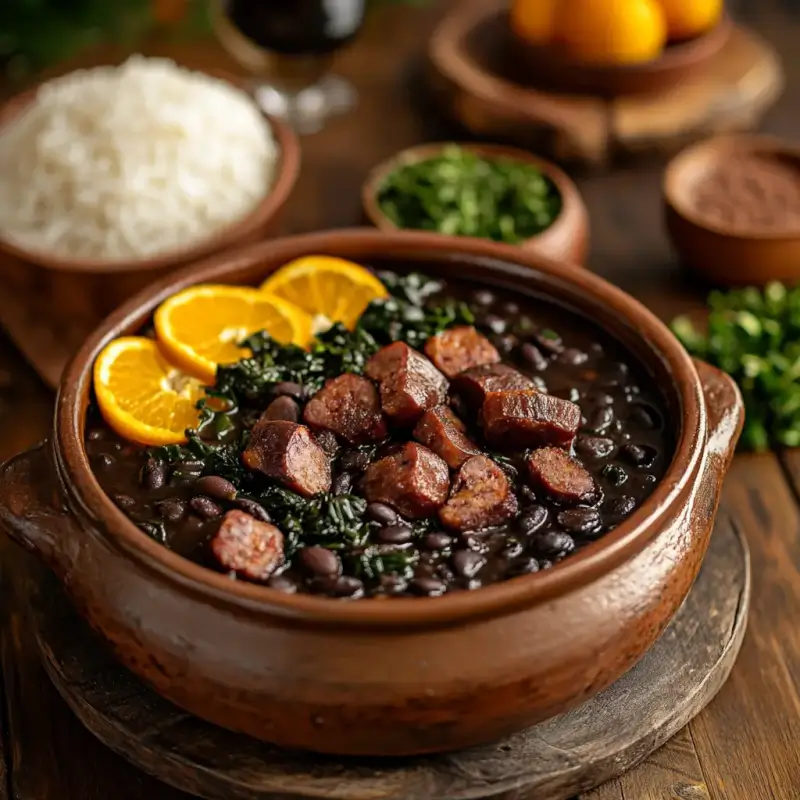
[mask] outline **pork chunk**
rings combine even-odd
[[[495,445],[517,449],[550,445],[569,447],[577,432],[581,421],[581,411],[579,406],[569,401],[533,390],[512,390],[489,393],[482,406],[481,416],[484,433],[487,439]]]
[[[378,391],[369,379],[350,373],[346,373],[327,381],[324,387],[312,397],[305,407],[303,418],[305,423],[315,432],[330,431],[352,445],[360,445],[376,443],[386,438],[388,432],[382,412]]]
[[[471,326],[460,326],[445,330],[429,339],[425,345],[425,352],[439,370],[448,378],[452,378],[468,369],[484,365],[498,363],[502,357],[490,341]]]
[[[425,412],[415,427],[413,434],[416,439],[445,461],[451,469],[458,469],[466,461],[473,456],[480,454],[480,449],[466,436],[464,423],[446,406],[441,405]]]
[[[446,379],[427,358],[403,342],[395,342],[377,352],[367,363],[366,372],[369,377],[379,383],[382,408],[387,417],[398,425],[413,425],[426,410],[444,402],[448,389],[448,383]]]
[[[261,419],[252,430],[250,440],[242,458],[247,467],[279,481],[291,490],[307,497],[329,491],[331,486],[331,470],[328,458],[307,427],[290,421]]]
[[[407,518],[418,519],[432,515],[446,502],[449,488],[449,475],[446,463],[431,451],[416,442],[409,442],[395,452],[370,465],[366,472],[363,482],[364,493],[369,502],[386,504]]]
[[[466,461],[460,469],[454,481],[449,500],[439,512],[440,521],[448,529],[460,532],[482,529],[502,524],[517,514],[518,504],[505,472],[494,462],[485,456],[475,456]]]

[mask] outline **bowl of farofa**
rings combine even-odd
[[[296,136],[288,126],[279,120],[267,117],[258,114],[267,123],[275,158],[271,165],[271,177],[266,180],[264,194],[241,215],[221,225],[208,225],[208,232],[199,231],[196,236],[160,250],[127,257],[90,257],[36,246],[9,233],[0,215],[0,278],[11,292],[25,294],[34,290],[43,307],[63,305],[67,297],[75,314],[87,313],[96,316],[106,313],[151,281],[193,261],[225,250],[232,246],[255,241],[279,230],[281,215],[297,180],[300,167],[300,147]],[[39,83],[8,100],[0,109],[0,157],[4,141],[33,107],[40,93],[56,81]],[[243,91],[243,82],[234,76],[218,71],[207,73],[191,69],[189,75],[215,79]],[[7,196],[15,197],[14,187],[6,188]]]

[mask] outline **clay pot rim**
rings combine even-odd
[[[581,195],[574,181],[556,164],[520,148],[500,144],[441,141],[412,146],[399,151],[373,168],[362,186],[361,195],[363,210],[368,218],[378,229],[389,233],[402,232],[412,232],[417,229],[401,229],[382,211],[377,199],[382,184],[391,173],[404,166],[435,158],[446,148],[454,146],[488,159],[506,159],[534,165],[547,177],[552,180],[562,199],[561,211],[551,225],[539,233],[512,246],[535,249],[545,253],[551,241],[557,241],[567,235],[586,235],[588,213]]]
[[[553,598],[587,584],[640,552],[659,530],[659,521],[675,509],[696,474],[705,450],[708,422],[699,378],[691,359],[667,327],[639,302],[588,271],[519,248],[480,240],[414,232],[389,234],[363,229],[346,229],[282,238],[216,256],[158,281],[123,305],[92,333],[65,371],[56,401],[54,443],[56,465],[70,505],[83,524],[90,523],[103,532],[107,545],[119,548],[140,567],[210,603],[239,612],[285,618],[289,622],[329,627],[422,628],[503,614]],[[672,375],[672,396],[681,425],[670,467],[650,498],[621,526],[551,569],[467,592],[435,598],[341,601],[307,595],[287,595],[263,586],[239,582],[194,563],[158,544],[130,522],[103,492],[93,474],[83,444],[85,413],[91,386],[92,363],[99,350],[112,338],[143,323],[160,301],[190,284],[224,280],[233,272],[258,262],[263,254],[286,262],[304,253],[334,251],[397,257],[411,252],[447,263],[464,258],[492,273],[498,284],[507,286],[539,276],[573,298],[590,298],[593,305],[607,307],[609,318],[614,319],[650,353],[650,366],[657,362]]]
[[[262,112],[270,126],[278,148],[278,158],[272,185],[268,193],[249,214],[195,243],[136,260],[116,260],[71,258],[25,248],[0,235],[0,251],[22,261],[47,269],[66,272],[108,274],[149,271],[172,267],[198,260],[229,247],[263,227],[278,213],[288,200],[300,174],[301,148],[298,137],[286,123]],[[49,81],[40,81],[28,89],[10,98],[0,106],[0,129],[13,121],[33,102],[40,87]],[[222,70],[189,69],[223,80],[240,89],[245,89],[246,81]]]
[[[689,223],[703,230],[735,241],[786,242],[800,241],[800,231],[775,232],[771,231],[743,231],[711,220],[698,213],[688,198],[689,192],[687,188],[692,176],[713,166],[728,153],[763,154],[794,162],[800,176],[800,144],[777,136],[745,134],[721,134],[691,145],[679,152],[667,165],[662,182],[662,191],[665,203],[677,214]]]

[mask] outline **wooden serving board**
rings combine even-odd
[[[428,47],[430,84],[439,102],[452,117],[477,136],[510,141],[549,152],[557,158],[593,165],[606,165],[617,156],[652,152],[669,153],[696,139],[710,134],[751,129],[781,94],[785,80],[778,55],[768,43],[746,27],[736,25],[730,39],[706,71],[695,80],[681,83],[660,94],[603,99],[589,96],[561,95],[531,88],[516,71],[510,57],[507,3],[487,2],[458,4],[434,32]]]
[[[709,703],[730,674],[744,637],[750,596],[749,552],[744,538],[727,517],[719,518],[704,565],[692,591],[667,630],[645,657],[614,685],[580,707],[500,742],[448,755],[396,760],[339,759],[285,751],[207,724],[169,704],[117,663],[105,646],[73,609],[52,575],[37,575],[32,625],[51,680],[82,723],[105,744],[147,772],[176,787],[209,800],[537,800],[565,800],[608,781],[637,764],[672,737]]]

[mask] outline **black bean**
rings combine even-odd
[[[160,462],[150,457],[142,468],[141,479],[142,484],[149,490],[155,491],[160,489],[166,484],[166,467]]]
[[[298,589],[297,582],[287,575],[278,575],[270,578],[267,583],[268,587],[287,594],[292,594],[296,593]]]
[[[486,559],[476,552],[469,550],[457,550],[452,557],[452,564],[456,573],[462,577],[469,578],[473,578],[486,563]]]
[[[531,502],[536,502],[538,498],[535,491],[527,485],[525,485],[520,488],[520,494],[522,497],[524,499]]]
[[[337,496],[345,495],[350,493],[352,489],[354,481],[354,478],[352,474],[348,472],[342,472],[334,479],[332,487],[333,494]]]
[[[330,431],[324,430],[315,434],[315,438],[320,446],[329,458],[334,458],[338,452],[339,448],[339,445],[335,435]]]
[[[498,335],[502,335],[505,331],[508,323],[501,317],[489,314],[485,318],[482,323],[488,327],[491,332]]]
[[[271,394],[275,397],[286,396],[302,401],[305,396],[305,392],[304,388],[301,384],[294,382],[279,382],[272,387]]]
[[[610,518],[616,521],[623,519],[629,515],[636,507],[636,499],[627,495],[623,495],[604,504],[603,509],[604,513]]]
[[[179,498],[167,498],[156,505],[159,512],[164,519],[172,522],[176,522],[184,517],[186,512],[186,503]]]
[[[621,456],[628,462],[637,467],[646,468],[652,466],[659,452],[655,448],[645,445],[639,445],[627,444],[621,448]]]
[[[283,395],[278,397],[269,404],[264,414],[265,418],[271,420],[279,420],[297,422],[300,416],[300,410],[296,401],[287,395]]]
[[[212,520],[219,518],[223,513],[221,506],[208,497],[199,495],[189,500],[189,505],[193,512],[203,519]]]
[[[180,469],[185,472],[202,472],[205,465],[202,460],[187,460],[182,462],[181,462],[175,466],[176,469]]]
[[[486,551],[487,547],[486,538],[482,535],[471,532],[467,532],[460,535],[460,542],[468,549],[482,552]]]
[[[616,448],[615,442],[611,438],[581,435],[576,438],[575,446],[578,452],[583,456],[598,459],[602,459],[607,458],[613,454]]]
[[[452,537],[444,533],[433,532],[426,535],[423,542],[425,547],[430,550],[435,551],[443,550],[452,545],[453,539]]]
[[[503,313],[509,316],[513,316],[519,313],[519,306],[516,302],[510,301],[504,303],[502,307]]]
[[[108,454],[101,454],[94,459],[94,464],[96,469],[109,469],[114,465],[115,461],[114,457]]]
[[[530,342],[526,342],[520,349],[520,353],[523,359],[534,369],[538,371],[544,371],[549,365],[549,363],[542,353],[540,349]]]
[[[375,502],[367,505],[365,513],[366,517],[370,520],[385,526],[390,526],[395,524],[398,519],[398,515],[396,511],[386,504]]]
[[[630,421],[639,426],[648,429],[655,429],[661,427],[661,418],[659,412],[649,406],[637,404],[632,406],[629,416]]]
[[[575,548],[575,543],[573,539],[569,534],[561,532],[551,531],[541,535],[535,540],[534,545],[536,552],[548,557],[557,557],[572,552]]]
[[[262,505],[252,499],[246,498],[238,497],[232,501],[232,505],[250,515],[260,521],[268,523],[272,521],[270,515]]]
[[[615,418],[613,409],[608,406],[604,406],[595,409],[588,418],[587,428],[596,432],[602,432],[611,425]]]
[[[340,558],[335,552],[319,546],[308,546],[302,548],[299,552],[299,558],[302,565],[309,571],[319,576],[331,576],[340,575],[342,566]]]
[[[546,336],[542,334],[538,334],[533,337],[540,347],[544,351],[554,355],[560,354],[564,350],[561,338],[560,337]]]
[[[113,502],[122,510],[128,510],[132,508],[136,505],[136,501],[130,496],[122,494],[116,494],[112,496]]]
[[[539,561],[535,558],[530,556],[524,556],[514,561],[511,565],[509,572],[512,575],[520,575],[534,573],[539,571],[540,567]]]
[[[145,522],[141,522],[136,525],[151,538],[163,544],[166,542],[163,525],[157,523]]]
[[[596,509],[586,508],[576,508],[563,511],[559,513],[557,518],[559,525],[572,533],[581,534],[591,533],[599,528],[601,524],[601,517],[599,513]]]
[[[194,485],[194,490],[199,494],[203,494],[218,500],[233,500],[237,494],[237,489],[231,482],[224,478],[212,475],[200,477]]]
[[[577,366],[585,363],[588,359],[588,355],[584,352],[576,348],[567,348],[559,355],[558,360],[562,363],[571,366]]]
[[[541,559],[539,562],[539,566],[540,570],[545,570],[549,569],[553,566],[553,562],[548,559]]]
[[[495,298],[492,292],[483,289],[481,290],[477,290],[473,295],[476,302],[480,305],[486,306],[490,305],[494,302]]]
[[[381,528],[377,535],[380,541],[387,544],[399,545],[411,542],[413,538],[413,531],[410,527],[398,525],[394,525]]]
[[[512,334],[506,334],[504,335],[496,335],[492,337],[492,341],[495,346],[502,354],[507,355],[511,353],[519,344],[517,337]]]
[[[503,557],[509,561],[512,561],[521,555],[524,551],[524,547],[522,543],[515,539],[508,539],[501,553]]]
[[[94,429],[89,431],[87,435],[87,439],[93,441],[99,440],[103,439],[104,435],[104,429]]]
[[[411,584],[412,589],[417,593],[421,595],[430,597],[439,596],[445,593],[446,589],[446,584],[442,581],[432,577],[418,577],[413,580]]]
[[[548,516],[548,511],[544,506],[538,505],[533,505],[525,510],[520,516],[517,521],[517,527],[524,535],[531,535],[541,528],[546,523]]]
[[[339,461],[339,465],[340,469],[355,472],[364,472],[370,463],[370,454],[364,451],[352,450],[342,455]]]
[[[603,392],[588,394],[588,398],[598,406],[611,406],[615,404],[615,399],[613,395]]]
[[[364,586],[362,581],[356,577],[343,575],[338,577],[325,579],[326,586],[326,590],[331,594],[338,597],[347,597],[354,598],[363,595]]]
[[[405,591],[407,587],[407,581],[400,575],[388,573],[380,576],[380,587],[388,594],[399,594]]]
[[[624,469],[616,465],[606,465],[603,469],[601,473],[603,477],[611,486],[618,487],[624,485],[628,479],[628,474]]]

